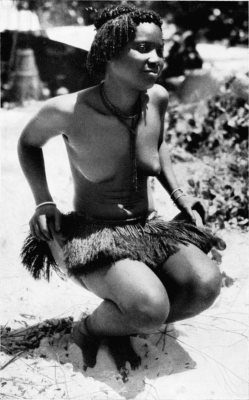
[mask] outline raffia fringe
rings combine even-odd
[[[68,274],[76,276],[91,270],[112,264],[119,260],[127,258],[134,260],[142,261],[152,269],[160,268],[160,266],[170,256],[176,253],[179,249],[179,243],[186,245],[190,243],[198,247],[207,254],[216,243],[218,238],[205,228],[198,228],[194,225],[178,218],[171,221],[165,221],[157,217],[142,223],[132,223],[117,225],[112,225],[86,222],[84,218],[73,212],[67,215],[63,215],[62,222],[62,232],[68,238],[63,248],[65,257],[64,261],[68,270]],[[35,279],[43,277],[49,279],[51,268],[58,273],[59,269],[46,242],[36,240],[30,233],[24,243],[21,253],[22,264],[27,268]]]

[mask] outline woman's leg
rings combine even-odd
[[[220,292],[221,276],[219,269],[200,249],[193,245],[189,244],[189,246],[179,245],[180,249],[177,253],[169,257],[160,270],[158,276],[165,287],[170,301],[170,310],[167,322],[172,322],[191,317],[210,307]]]
[[[131,345],[129,335],[142,332],[150,332],[159,328],[163,323],[167,317],[169,312],[169,303],[167,294],[163,285],[159,279],[147,266],[142,263],[126,259],[118,262],[113,265],[77,277],[76,282],[105,300],[91,315],[77,323],[73,329],[73,338],[75,343],[81,348],[84,361],[84,368],[94,366],[96,362],[96,358],[102,337],[109,337],[108,341],[108,345],[118,369],[125,367],[126,361],[130,362],[132,368],[136,368],[140,363],[140,359],[134,351]],[[67,272],[63,257],[62,244],[60,238],[56,237],[49,245],[55,259],[63,272]]]
[[[125,368],[126,361],[130,362],[131,368],[136,368],[140,365],[141,361],[131,346],[129,335],[135,334],[143,332],[148,333],[158,330],[167,318],[169,311],[169,303],[166,291],[160,280],[147,266],[140,262],[125,259],[120,261],[115,264],[81,276],[84,285],[88,289],[104,300],[96,310],[86,319],[79,322],[76,326],[73,333],[75,342],[82,350],[85,366],[94,366],[96,362],[96,358],[99,345],[98,339],[103,336],[108,338],[108,346],[113,357],[118,370]]]
[[[97,335],[112,336],[118,336],[150,332],[154,331],[160,327],[167,317],[169,312],[169,303],[167,294],[163,285],[159,279],[146,265],[141,262],[125,259],[117,262],[111,266],[99,269],[93,272],[85,274],[82,278],[83,282],[88,289],[104,300],[96,310],[92,313],[87,322],[89,329]]]

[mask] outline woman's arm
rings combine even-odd
[[[161,172],[158,178],[162,185],[171,196],[172,200],[175,202],[176,206],[188,216],[193,223],[200,223],[197,221],[196,210],[201,217],[204,223],[206,218],[206,213],[205,208],[201,201],[185,194],[180,188],[175,174],[172,165],[170,154],[167,145],[165,141],[165,130],[164,126],[165,114],[167,109],[168,101],[168,95],[166,91],[165,92],[164,97],[162,89],[160,89],[161,93],[161,104],[160,108],[161,122],[161,136],[159,146],[159,155],[161,170]]]
[[[163,142],[160,147],[159,151],[161,167],[161,172],[158,178],[162,185],[171,196],[172,199],[178,208],[185,213],[187,217],[189,217],[192,222],[199,225],[200,221],[196,212],[201,216],[203,224],[206,218],[206,213],[205,208],[203,204],[200,199],[197,199],[187,195],[180,188],[171,163],[170,155],[165,142]]]
[[[49,139],[62,133],[65,129],[68,122],[68,117],[61,107],[56,106],[58,102],[53,99],[45,104],[45,105],[23,130],[18,143],[18,154],[20,163],[23,171],[32,191],[36,204],[49,203],[38,207],[30,221],[30,227],[32,235],[39,239],[44,240],[49,240],[52,238],[51,233],[48,227],[48,220],[52,223],[55,230],[60,231],[60,213],[53,202],[52,196],[49,190],[47,182],[42,148]]]

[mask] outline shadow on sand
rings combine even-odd
[[[137,370],[131,370],[128,362],[125,374],[118,371],[104,341],[99,350],[96,367],[83,370],[83,363],[81,351],[77,345],[73,343],[70,332],[74,320],[70,317],[68,318],[46,320],[38,324],[24,328],[12,330],[6,327],[1,327],[1,350],[7,354],[12,356],[8,363],[17,355],[21,357],[29,355],[33,358],[42,358],[49,361],[54,360],[62,364],[71,364],[75,372],[81,372],[85,378],[92,378],[107,385],[117,393],[122,394],[126,399],[133,398],[146,389],[153,392],[153,381],[172,374],[175,374],[195,368],[195,363],[189,355],[177,341],[178,333],[172,324],[167,326],[163,332],[147,335],[142,335],[132,338],[132,343],[136,352],[141,358],[141,364]],[[7,362],[6,364],[0,368],[7,366]]]

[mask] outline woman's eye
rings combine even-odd
[[[143,43],[139,43],[141,44],[137,44],[136,49],[141,53],[145,53],[150,51],[150,45]]]
[[[137,43],[135,46],[135,48],[138,52],[143,53],[148,53],[154,49],[155,49],[159,57],[163,57],[163,46],[161,45],[155,48],[153,44],[147,43]]]

